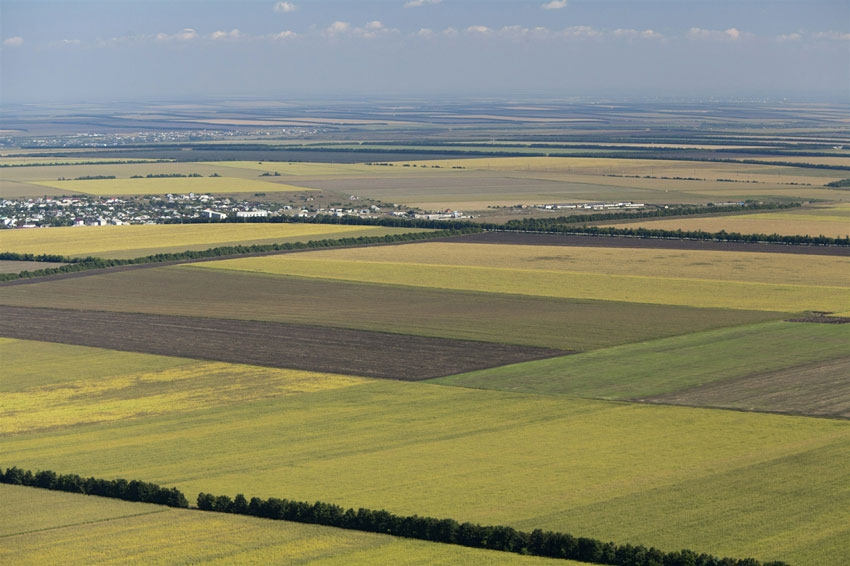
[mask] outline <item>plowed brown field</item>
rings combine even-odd
[[[564,350],[542,348],[305,325],[175,316],[3,306],[0,310],[0,336],[173,356],[360,376],[412,381],[567,354]]]

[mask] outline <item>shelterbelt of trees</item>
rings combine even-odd
[[[61,263],[66,265],[16,273],[0,274],[0,282],[114,267],[156,263],[174,262],[278,252],[296,250],[389,243],[395,243],[447,237],[464,234],[481,232],[480,228],[467,226],[461,228],[424,232],[416,232],[378,236],[368,236],[334,239],[311,240],[307,242],[294,242],[216,247],[205,250],[191,250],[174,253],[162,253],[131,259],[107,259],[92,257],[74,258],[53,254],[39,254],[8,252],[0,252],[0,260]]]
[[[239,493],[232,500],[229,496],[200,493],[197,499],[198,510],[252,516],[260,518],[321,525],[462,546],[615,566],[788,566],[783,562],[763,562],[750,558],[720,558],[687,550],[668,552],[640,545],[618,544],[556,532],[537,530],[529,533],[506,526],[486,526],[447,519],[396,515],[385,510],[349,509],[319,501],[312,503],[273,498],[265,500],[255,497],[249,500]],[[0,483],[26,486],[186,508],[189,503],[179,490],[136,480],[83,478],[75,474],[61,475],[51,471],[31,471],[13,467],[0,474]]]

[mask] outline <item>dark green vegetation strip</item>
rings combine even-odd
[[[414,516],[399,516],[383,510],[350,509],[319,501],[311,503],[272,498],[265,500],[255,497],[248,501],[241,493],[232,499],[228,496],[199,493],[196,505],[200,510],[327,526],[455,545],[546,557],[567,559],[597,564],[632,566],[762,566],[756,559],[720,558],[687,550],[668,552],[642,546],[623,545],[555,532],[538,530],[528,533],[505,526],[484,526],[447,519]],[[48,470],[35,472],[12,467],[0,474],[0,483],[19,485],[184,508],[189,506],[183,493],[175,488],[163,488],[155,484],[137,480],[84,478],[75,474],[59,474]],[[763,566],[784,566],[784,562],[773,561]]]
[[[786,314],[768,312],[538,297],[396,286],[194,268],[188,265],[122,272],[108,272],[79,279],[49,280],[34,284],[3,288],[0,303],[9,305],[220,318],[304,324],[545,347],[581,351],[699,331],[780,319]],[[155,300],[144,290],[157,289]]]
[[[0,482],[12,485],[17,485],[112,498],[135,502],[149,503],[181,508],[188,508],[189,504],[184,494],[175,488],[165,488],[153,483],[136,480],[129,481],[125,479],[106,480],[92,477],[84,478],[76,474],[61,474],[48,470],[34,472],[14,467],[6,469],[4,474],[0,468]]]
[[[11,252],[0,252],[0,260],[19,261],[63,262],[67,265],[33,271],[22,271],[16,274],[0,274],[0,282],[63,274],[122,266],[193,261],[208,259],[321,248],[404,242],[441,238],[480,231],[477,227],[466,226],[459,229],[451,229],[429,232],[417,232],[402,234],[390,234],[383,236],[365,236],[335,239],[311,240],[307,242],[295,242],[217,247],[202,251],[190,250],[178,253],[163,253],[132,259],[105,259],[92,257],[80,258],[69,258],[64,256],[45,254],[39,255]]]

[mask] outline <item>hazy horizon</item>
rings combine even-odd
[[[21,103],[244,98],[309,100],[480,97],[506,98],[709,99],[753,98],[848,101],[850,95],[850,4],[844,0],[774,1],[553,0],[484,2],[463,0],[305,1],[83,1],[1,0],[0,11],[0,103]]]

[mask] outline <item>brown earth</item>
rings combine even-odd
[[[0,310],[0,336],[172,356],[370,377],[415,381],[537,359],[565,355],[567,351],[542,348],[305,325],[176,316],[42,308],[2,306]]]
[[[780,413],[839,418],[850,418],[850,357],[823,361],[722,382],[717,382],[662,395],[639,399],[644,402]]]

